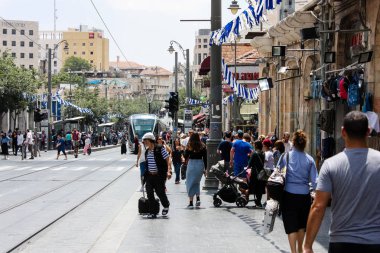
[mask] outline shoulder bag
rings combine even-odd
[[[269,178],[267,184],[267,188],[268,194],[270,198],[279,201],[281,201],[283,194],[285,185],[286,175],[286,171],[289,164],[289,153],[286,153],[286,166],[282,168],[281,169],[278,165],[275,169]],[[281,162],[284,157],[284,154],[283,154],[280,159]]]
[[[263,169],[259,172],[255,166],[255,168],[257,175],[257,179],[260,181],[267,181],[271,174],[272,173],[271,170],[264,167],[264,164],[261,158],[260,159],[260,155],[256,152],[256,154],[257,154],[260,161],[261,165]]]

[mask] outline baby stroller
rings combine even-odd
[[[244,172],[243,170],[239,175],[233,176],[226,174],[222,169],[224,165],[223,161],[219,161],[216,165],[212,166],[211,171],[215,176],[223,185],[223,186],[219,191],[214,194],[213,199],[213,203],[215,207],[221,207],[222,201],[230,203],[234,203],[235,202],[238,207],[244,207],[247,205],[248,201],[243,194],[240,193],[236,186],[237,185],[244,189],[248,189],[248,184],[238,176]]]

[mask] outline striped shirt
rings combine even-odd
[[[148,171],[152,173],[157,173],[158,171],[154,156],[154,151],[152,150],[148,150],[147,157]],[[165,147],[162,147],[161,152],[163,159],[167,159],[169,156],[168,152],[166,151]]]

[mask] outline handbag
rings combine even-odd
[[[270,169],[268,168],[264,168],[264,164],[261,159],[259,155],[258,153],[258,157],[260,161],[263,168],[259,173],[256,167],[255,168],[257,175],[257,180],[262,181],[267,181],[271,174],[272,173]]]
[[[185,180],[186,178],[187,164],[183,163],[185,164],[182,164],[180,168],[181,180]]]
[[[278,167],[275,168],[275,169],[269,178],[268,177],[267,188],[268,194],[270,198],[279,201],[281,201],[283,194],[285,185],[286,177],[286,170],[288,166],[289,162],[289,153],[286,153],[286,166],[282,168]],[[281,161],[284,157],[284,154],[283,154],[280,159]]]

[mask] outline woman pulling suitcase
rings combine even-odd
[[[170,179],[172,174],[169,154],[163,146],[155,143],[156,137],[151,133],[146,133],[142,139],[143,143],[146,147],[146,151],[145,153],[147,169],[145,171],[144,178],[146,185],[146,190],[149,203],[149,214],[148,218],[156,218],[157,212],[153,209],[155,209],[155,201],[154,192],[155,192],[163,206],[162,215],[166,216],[169,210],[169,202],[165,190],[165,183],[166,179]]]

